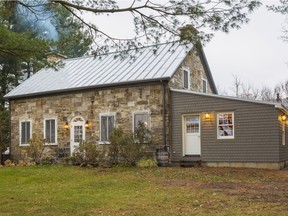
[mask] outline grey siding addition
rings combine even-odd
[[[256,103],[245,101],[228,99],[224,98],[205,95],[186,93],[171,91],[171,127],[172,131],[171,138],[171,143],[172,147],[171,154],[171,159],[176,162],[182,159],[183,154],[182,149],[182,115],[187,114],[201,114],[201,160],[207,162],[260,162],[267,163],[279,162],[283,160],[287,160],[287,156],[288,146],[280,143],[281,140],[279,126],[280,128],[278,117],[280,112],[273,104]],[[234,130],[235,134],[234,139],[217,139],[217,112],[234,112]],[[205,119],[205,112],[211,113],[211,119]]]

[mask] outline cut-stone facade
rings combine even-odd
[[[115,126],[120,127],[127,132],[131,132],[133,123],[133,114],[145,112],[149,114],[150,127],[152,132],[154,147],[164,145],[163,137],[164,130],[163,125],[165,124],[166,138],[166,144],[169,146],[170,111],[169,88],[183,89],[183,69],[190,71],[190,90],[201,92],[202,78],[208,81],[207,76],[197,52],[190,52],[169,81],[160,81],[143,84],[125,85],[117,87],[105,88],[58,94],[45,95],[34,97],[16,99],[10,100],[11,118],[11,151],[12,157],[17,158],[26,147],[20,144],[20,121],[31,121],[32,133],[44,138],[44,120],[52,118],[56,120],[57,130],[57,142],[53,145],[47,145],[47,149],[53,150],[69,145],[71,138],[71,128],[68,130],[64,128],[66,121],[71,127],[71,122],[75,117],[79,117],[89,122],[89,127],[85,129],[85,141],[92,141],[101,146],[106,146],[99,142],[100,128],[100,115],[104,113],[112,113],[115,117]],[[208,83],[207,93],[212,92],[209,82]],[[165,106],[163,104],[164,87],[165,89]],[[163,121],[163,116],[164,108],[165,107],[165,123]]]

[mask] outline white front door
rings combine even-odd
[[[183,145],[184,155],[201,155],[201,151],[200,134],[200,116],[198,115],[191,115],[187,116],[184,116],[183,128],[184,130],[184,141]]]
[[[79,143],[84,140],[85,140],[85,124],[84,119],[83,119],[79,117],[78,118],[74,118],[71,122],[70,144],[70,154],[72,155],[76,147],[79,146]]]

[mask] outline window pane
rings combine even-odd
[[[188,71],[185,71],[184,69],[183,73],[184,77],[184,88],[188,88],[188,82],[189,84],[188,79]]]
[[[107,117],[105,116],[101,116],[101,141],[105,141],[109,140],[107,138]]]
[[[134,114],[134,131],[138,128],[139,124],[139,122],[143,122],[146,127],[149,127],[149,115],[146,113],[142,114]]]
[[[203,93],[206,93],[207,91],[207,84],[206,80],[202,80],[203,89]]]
[[[195,116],[191,117],[187,117],[186,120],[186,132],[189,133],[199,133],[199,118],[198,116]]]
[[[45,138],[48,143],[56,143],[56,138],[55,134],[56,132],[55,123],[55,119],[50,119],[45,121]]]
[[[108,119],[108,127],[107,132],[108,130],[107,138],[109,141],[109,138],[114,128],[114,116],[109,116]]]
[[[29,139],[31,138],[30,135],[30,122],[21,122],[21,144],[27,144]]]
[[[78,143],[82,141],[83,139],[83,127],[81,126],[74,126],[74,142]]]
[[[218,137],[229,137],[233,138],[234,136],[234,126],[233,117],[233,113],[221,113],[223,114],[218,114]]]

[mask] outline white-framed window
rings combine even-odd
[[[21,120],[19,124],[20,132],[19,140],[20,144],[20,146],[25,146],[29,145],[29,141],[32,137],[32,121],[30,120]]]
[[[99,142],[100,144],[109,143],[109,138],[112,132],[115,127],[115,113],[100,113],[100,142]]]
[[[234,120],[234,113],[232,112],[225,112],[221,113],[217,113],[217,138],[220,139],[234,139],[234,131],[235,127]]]
[[[190,87],[190,73],[188,69],[184,68],[183,71],[183,88],[185,89],[189,89]]]
[[[150,121],[150,116],[149,112],[136,112],[134,113],[133,114],[133,122],[132,120],[133,126],[133,134],[136,131],[139,124],[139,122],[143,122],[145,126],[146,126],[149,130],[151,126]]]
[[[207,93],[207,80],[203,78],[202,79],[202,91],[203,93]]]
[[[44,137],[46,144],[51,145],[56,145],[57,143],[57,122],[56,118],[46,118],[48,119],[44,119]]]

